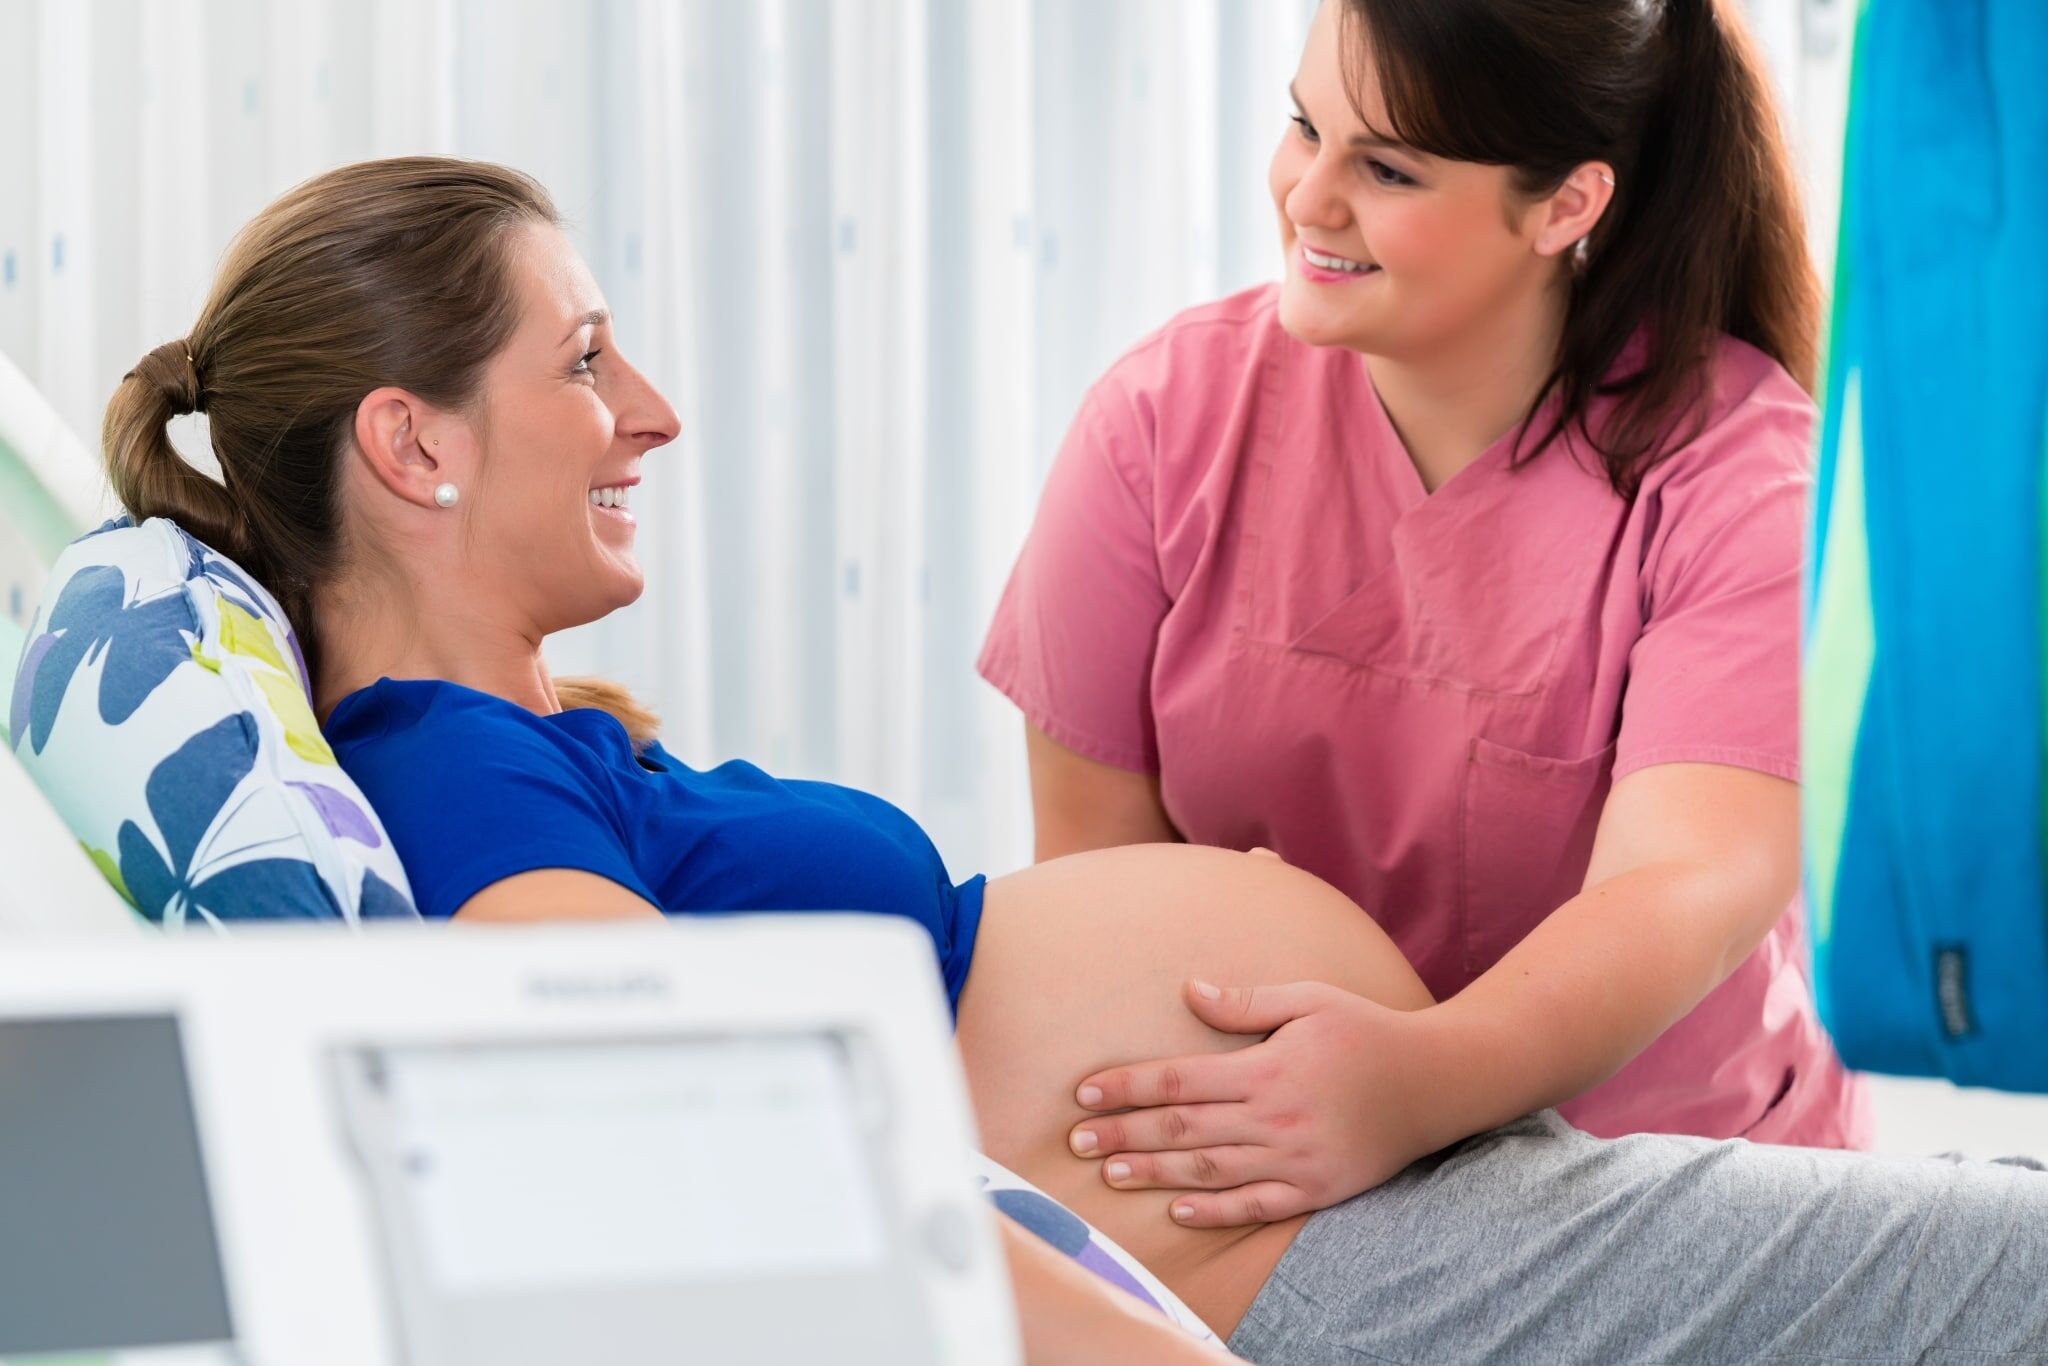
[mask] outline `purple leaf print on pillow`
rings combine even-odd
[[[305,794],[318,812],[331,834],[339,838],[347,838],[369,847],[381,847],[382,840],[377,828],[363,808],[354,800],[337,790],[321,784],[289,780],[289,786]]]

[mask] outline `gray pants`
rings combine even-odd
[[[1386,1185],[1311,1217],[1230,1339],[1233,1351],[1265,1366],[1510,1362],[1595,1363],[2048,1363],[2048,1176],[2037,1164],[1910,1160],[1660,1135],[1596,1141],[1547,1111],[1467,1141],[1413,1166]]]

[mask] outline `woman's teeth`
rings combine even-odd
[[[1306,259],[1313,265],[1323,269],[1356,273],[1363,273],[1378,268],[1366,263],[1350,261],[1340,257],[1328,256],[1304,246],[1302,250]]]
[[[589,502],[594,506],[610,508],[626,508],[629,504],[629,486],[623,485],[592,489],[589,494]]]

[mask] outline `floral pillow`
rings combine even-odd
[[[303,656],[278,603],[234,564],[162,518],[136,524],[122,517],[73,542],[54,564],[20,656],[8,717],[8,743],[114,889],[148,919],[168,925],[266,919],[417,918],[404,870],[362,793],[340,768],[319,731],[309,701]]]

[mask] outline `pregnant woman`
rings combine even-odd
[[[676,436],[675,412],[619,352],[604,301],[538,185],[504,168],[424,157],[342,167],[291,191],[243,231],[191,333],[147,355],[111,400],[103,436],[113,487],[134,517],[170,516],[258,576],[284,604],[306,646],[317,705],[337,754],[384,818],[425,916],[477,923],[814,908],[912,916],[931,934],[988,1151],[1115,1236],[1242,1351],[1269,1363],[1324,1361],[1343,1343],[1395,1360],[1634,1359],[2048,1348],[2048,1177],[2003,1167],[1917,1164],[1666,1137],[1602,1143],[1545,1113],[1487,1132],[1323,1213],[1238,1228],[1186,1228],[1168,1216],[1169,1194],[1111,1189],[1068,1153],[1073,1078],[1122,1056],[1253,1056],[1178,1007],[1177,983],[1309,978],[1403,1016],[1428,1009],[1429,993],[1375,922],[1329,884],[1273,858],[1172,845],[1099,851],[957,886],[916,824],[873,796],[823,784],[778,781],[743,763],[691,770],[653,739],[651,718],[614,687],[551,678],[543,638],[631,603],[642,589],[629,496],[647,456]],[[1065,1363],[1201,1360],[1210,1350],[1135,1312],[1045,1246],[1012,1229],[1006,1239],[1034,1360]],[[182,462],[165,435],[172,415],[206,411],[222,483]],[[1263,1028],[1264,1000],[1218,993],[1216,1013],[1239,1030]]]

